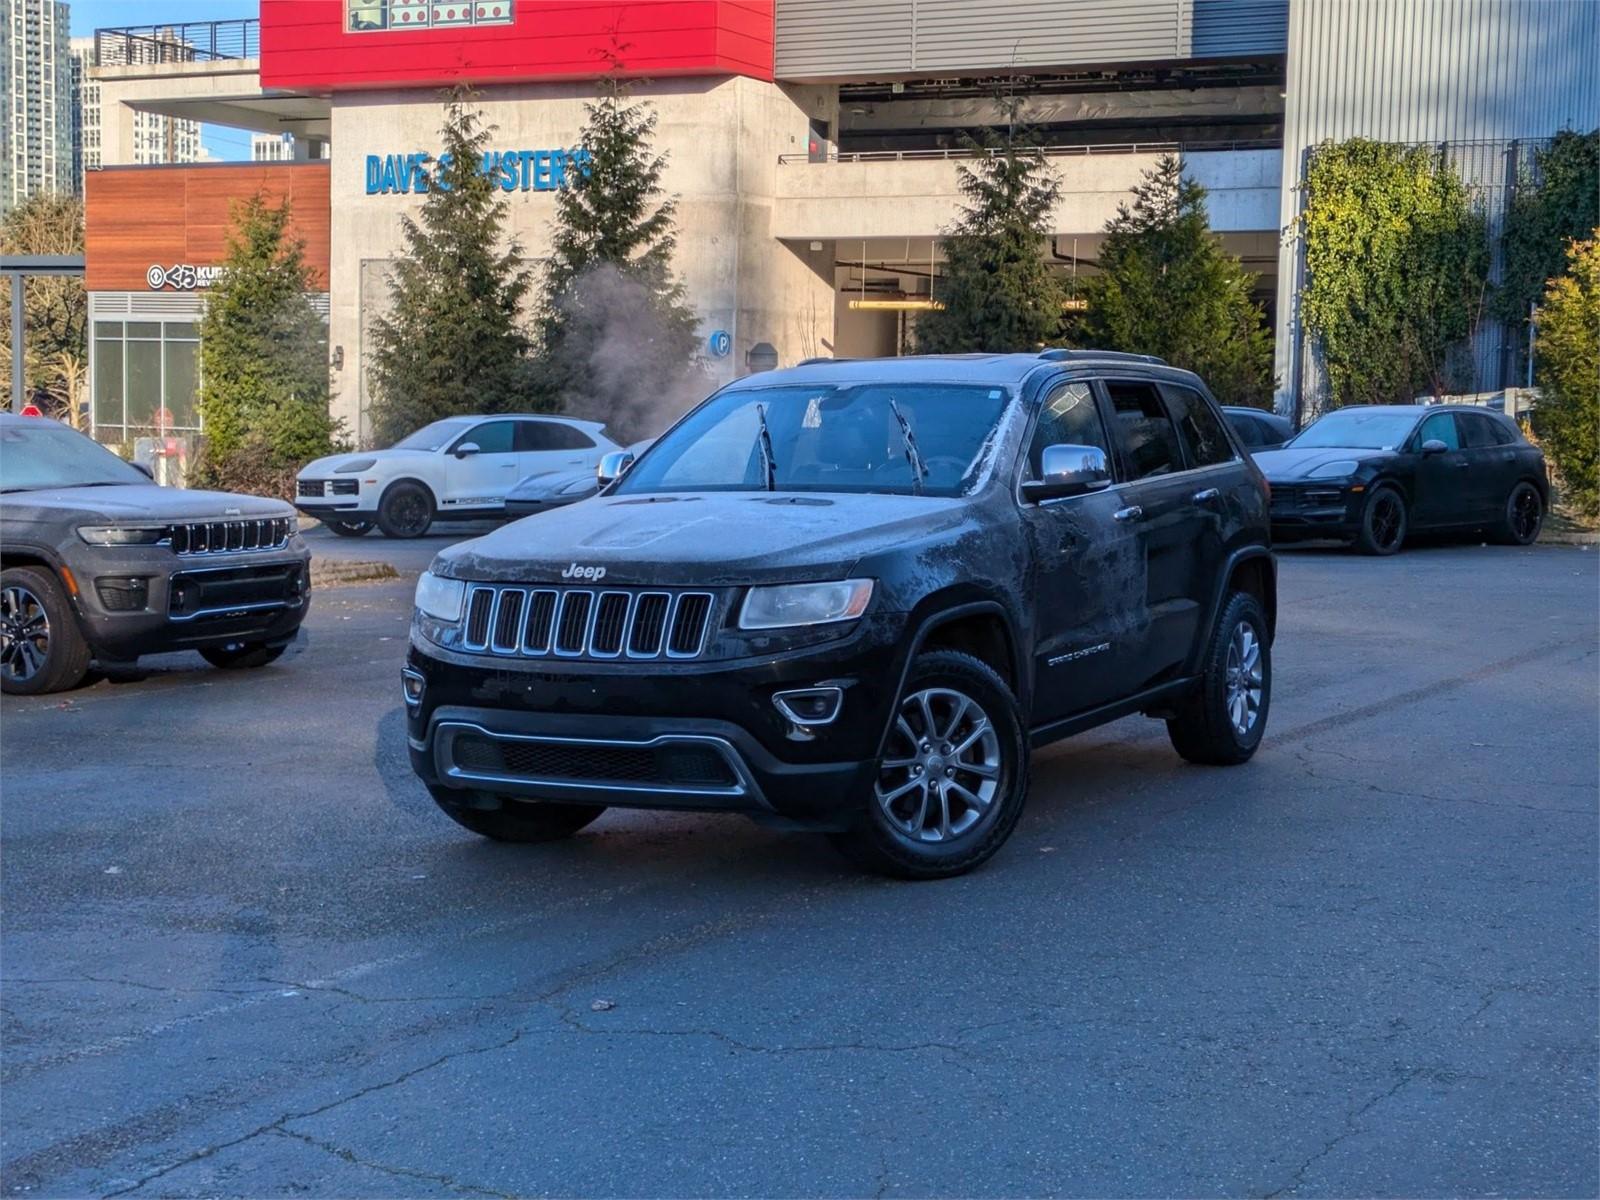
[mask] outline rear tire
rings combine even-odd
[[[1370,491],[1362,511],[1360,528],[1355,545],[1361,553],[1376,556],[1387,556],[1398,552],[1404,544],[1408,528],[1408,514],[1404,497],[1392,486],[1382,485]]]
[[[1257,598],[1242,590],[1229,595],[1201,660],[1201,684],[1178,708],[1166,725],[1173,748],[1188,762],[1207,765],[1238,765],[1251,758],[1261,742],[1268,716],[1271,694],[1271,661],[1266,618]]]
[[[43,694],[72,688],[82,681],[90,665],[91,651],[78,626],[65,592],[51,571],[34,567],[17,567],[0,571],[0,690],[8,694],[30,695]]]
[[[1504,505],[1500,521],[1493,531],[1494,540],[1502,544],[1524,546],[1529,545],[1536,541],[1542,528],[1544,516],[1544,505],[1542,496],[1533,484],[1522,480],[1513,488]]]
[[[500,797],[500,807],[491,809],[473,808],[464,804],[474,793],[434,786],[428,789],[441,810],[458,824],[476,834],[500,842],[527,844],[543,843],[569,837],[593,822],[606,811],[605,806],[544,802],[525,802],[509,797]]]
[[[377,524],[385,536],[392,538],[418,538],[425,535],[434,517],[433,499],[427,488],[417,482],[403,481],[391,486],[384,494],[377,510]]]
[[[241,645],[214,646],[201,648],[198,653],[212,666],[220,669],[239,670],[260,668],[278,659],[285,651],[286,645],[271,646],[260,643],[245,643]]]
[[[324,519],[322,524],[337,536],[351,538],[362,537],[372,529],[374,524],[372,521],[357,521],[349,522]]]
[[[988,860],[1008,838],[1022,813],[1028,784],[1028,748],[1017,701],[1003,679],[987,663],[962,652],[940,650],[920,654],[913,663],[895,714],[873,790],[864,797],[855,827],[829,838],[853,862],[873,872],[905,879],[926,880],[961,875]]]

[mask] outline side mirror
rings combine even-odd
[[[466,442],[457,446],[453,452],[455,457],[460,459],[480,453],[480,447],[477,443],[471,442]]]
[[[1445,442],[1439,439],[1429,439],[1423,442],[1420,448],[1423,455],[1428,456],[1445,453],[1449,448]]]
[[[596,472],[598,486],[603,488],[626,473],[635,460],[635,456],[631,451],[619,450],[606,453],[600,458]]]
[[[1081,495],[1108,487],[1111,481],[1105,453],[1101,448],[1075,444],[1053,444],[1044,448],[1041,458],[1041,479],[1024,481],[1022,489],[1025,498],[1035,503],[1051,499]]]
[[[153,482],[154,482],[154,476],[152,468],[146,463],[138,461],[134,461],[129,463]]]

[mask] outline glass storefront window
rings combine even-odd
[[[102,441],[121,442],[156,433],[157,411],[164,407],[170,416],[169,432],[198,431],[199,344],[197,325],[191,320],[165,321],[95,321],[93,334],[92,383],[93,420],[96,436]]]
[[[477,25],[503,25],[513,23],[514,0],[346,0],[347,30],[358,32]]]

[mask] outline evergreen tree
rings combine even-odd
[[[628,438],[654,432],[663,416],[662,394],[681,395],[674,408],[697,398],[695,317],[673,272],[675,198],[663,197],[661,178],[667,158],[651,148],[658,117],[648,104],[631,101],[626,86],[614,74],[601,81],[599,98],[586,106],[587,121],[557,200],[557,216],[545,275],[541,319],[543,353],[540,368],[542,390],[552,402],[578,414],[606,421],[617,436]],[[648,392],[640,389],[640,380],[650,380]]]
[[[1204,188],[1183,174],[1176,157],[1164,156],[1134,189],[1133,204],[1122,203],[1109,225],[1097,260],[1101,273],[1084,281],[1084,293],[1089,306],[1078,326],[1080,340],[1099,348],[1156,355],[1202,376],[1222,403],[1269,406],[1272,393],[1272,348],[1262,309],[1251,297],[1254,280],[1221,246],[1209,227]]]
[[[501,247],[506,215],[498,180],[483,170],[493,126],[484,124],[468,90],[457,87],[447,98],[439,159],[428,164],[425,196],[418,219],[400,218],[405,251],[388,274],[390,307],[370,323],[371,438],[385,446],[432,420],[457,414],[513,410],[528,407],[530,342],[522,323],[522,307],[532,284],[532,273],[522,265],[522,250],[513,240]]]
[[[1595,228],[1588,240],[1568,244],[1568,272],[1549,281],[1536,320],[1535,367],[1541,394],[1532,416],[1532,424],[1560,479],[1562,497],[1574,510],[1591,519],[1600,516],[1600,228]]]
[[[942,235],[945,265],[935,296],[944,308],[920,314],[916,327],[917,349],[924,353],[1033,350],[1059,336],[1064,293],[1044,254],[1060,184],[1046,162],[1033,132],[1020,119],[1021,99],[1012,93],[998,96],[1006,121],[1003,132],[986,128],[978,138],[965,137],[965,145],[979,156],[975,165],[962,164],[958,183],[965,202],[956,223]]]
[[[206,440],[196,475],[201,484],[280,492],[302,463],[330,451],[337,428],[328,413],[327,327],[310,302],[311,279],[302,241],[289,234],[290,203],[271,205],[259,193],[234,207],[233,226],[219,277],[208,293],[201,323],[199,406]]]

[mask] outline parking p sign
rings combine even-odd
[[[731,336],[727,331],[717,330],[710,334],[708,340],[708,348],[712,357],[719,358],[727,357],[731,351]]]

